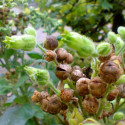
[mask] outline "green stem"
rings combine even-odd
[[[123,53],[123,51],[125,47],[125,43],[122,48],[117,52],[116,51],[116,56],[120,54],[122,51]]]
[[[114,112],[118,111],[118,109],[119,109],[125,104],[125,100],[124,102],[120,104],[120,105],[115,108]]]
[[[31,118],[35,121],[35,125],[39,125],[39,123],[36,117]]]
[[[57,115],[54,116],[60,121],[58,122],[62,125],[66,125],[65,124],[62,118],[61,119],[61,115],[60,117],[58,113]]]
[[[35,45],[44,53],[46,53],[45,49],[41,46],[38,44]]]
[[[122,53],[122,67],[124,70],[124,53]]]

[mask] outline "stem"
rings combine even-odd
[[[39,123],[36,117],[31,118],[35,121],[35,125],[39,125]]]
[[[115,54],[118,55],[122,52],[123,52],[123,51],[125,47],[125,43],[122,48]]]
[[[60,124],[65,125],[64,121],[63,120],[59,115],[58,113],[57,115],[54,116],[59,120],[59,122]]]
[[[124,102],[120,104],[120,105],[115,108],[114,112],[115,112],[122,107],[125,103],[125,100]]]
[[[44,48],[38,44],[35,45],[44,53],[46,52]]]
[[[124,70],[124,53],[122,53],[122,67]]]

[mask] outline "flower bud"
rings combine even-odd
[[[97,111],[99,106],[99,102],[98,101],[95,97],[91,96],[88,96],[83,100],[82,105],[86,112],[88,112],[90,114],[96,114]]]
[[[115,125],[125,125],[125,120],[120,120],[116,122]]]
[[[117,28],[119,29],[117,31],[120,36],[124,41],[125,39],[125,27],[121,26]]]
[[[108,102],[109,101],[113,101],[118,95],[119,91],[117,87],[115,87],[115,89],[110,92],[107,97]]]
[[[58,42],[56,38],[57,37],[52,36],[48,36],[44,42],[44,46],[46,49],[53,50],[57,48],[58,46]]]
[[[105,42],[101,42],[100,45],[99,43],[96,49],[96,50],[100,57],[101,56],[106,56],[110,54],[112,50],[111,45],[110,43]]]
[[[102,97],[106,90],[106,83],[102,81],[99,77],[95,77],[91,79],[89,83],[89,92],[94,96],[98,98]]]
[[[55,114],[59,113],[61,109],[61,103],[58,97],[56,96],[58,95],[53,95],[50,99],[48,103],[48,111],[49,113],[54,115]]]
[[[9,48],[17,49],[21,49],[25,51],[31,51],[35,46],[36,42],[35,37],[31,35],[27,35],[17,36],[16,35],[11,37],[6,36],[6,40],[2,41],[5,43],[6,43],[6,47]]]
[[[36,90],[35,90],[32,97],[32,101],[35,102],[41,102],[42,101],[42,97],[41,93]]]
[[[125,98],[125,84],[123,84],[118,87],[119,91],[119,92],[118,96],[122,98]]]
[[[76,83],[76,90],[80,96],[84,96],[88,94],[89,94],[88,85],[90,81],[88,78],[80,78]]]
[[[71,64],[73,61],[73,56],[69,53],[68,53],[65,59],[65,62],[69,64]]]
[[[56,53],[55,52],[51,50],[47,50],[46,53],[45,61],[46,59],[48,62],[53,61],[56,59]]]
[[[112,44],[116,42],[117,36],[114,32],[108,32],[108,41]]]
[[[36,36],[36,32],[34,28],[30,27],[29,27],[25,29],[24,32],[25,34],[34,36],[35,38]]]
[[[69,74],[70,73],[72,69],[70,65],[66,64],[61,64],[57,66],[55,70],[55,74],[60,80],[64,80],[68,78]]]
[[[74,91],[71,89],[62,89],[61,92],[60,97],[63,102],[68,102],[72,99],[74,95]]]
[[[83,74],[81,70],[73,70],[71,73],[71,79],[74,81],[76,81],[83,77]]]
[[[103,63],[100,67],[100,76],[103,80],[104,82],[109,83],[113,83],[117,81],[119,79],[121,71],[120,73],[120,70],[119,65],[112,61],[107,61]]]
[[[113,116],[113,120],[118,121],[116,120],[121,120],[125,118],[125,116],[123,112],[116,112]]]
[[[90,39],[86,37],[75,32],[70,32],[66,31],[63,35],[62,33],[62,40],[66,43],[68,47],[76,50],[76,52],[80,55],[78,56],[84,57],[88,57],[92,56],[92,55],[95,51],[95,47],[93,41]]]
[[[61,48],[60,48],[56,50],[57,57],[57,61],[61,62],[65,60],[67,57],[68,53],[65,49]]]

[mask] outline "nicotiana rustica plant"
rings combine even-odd
[[[45,55],[45,59],[49,62],[53,61],[56,66],[55,70],[55,74],[59,81],[57,86],[54,85],[47,69],[42,69],[25,66],[24,70],[26,71],[30,78],[34,83],[38,84],[44,88],[41,92],[35,90],[31,100],[36,103],[40,106],[42,111],[49,113],[58,117],[58,123],[65,125],[125,125],[125,114],[120,110],[125,108],[125,80],[124,67],[125,37],[125,27],[118,27],[118,34],[112,33],[114,32],[109,32],[107,36],[109,41],[104,41],[96,45],[94,43],[91,39],[83,35],[81,35],[75,32],[69,32],[67,31],[62,34],[62,40],[68,47],[73,49],[80,57],[87,58],[92,58],[91,67],[92,71],[91,78],[87,78],[83,71],[83,67],[76,65],[72,65],[74,57],[66,50],[63,48],[58,48],[58,43],[57,39],[53,36],[48,36],[44,42],[44,47],[38,45],[35,41],[35,33],[31,28],[30,30],[26,29],[26,42],[25,39],[25,35],[12,37],[6,37],[5,43],[7,47],[17,49],[27,50],[29,51],[36,46],[40,48]]]

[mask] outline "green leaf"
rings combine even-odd
[[[37,59],[42,59],[42,55],[40,53],[36,52],[31,52],[27,53],[30,58]]]
[[[27,79],[29,77],[26,75],[22,76],[21,76],[16,85],[16,88],[20,87]]]
[[[10,58],[15,52],[15,50],[13,49],[6,49],[5,54],[7,57],[8,58]]]
[[[100,5],[103,9],[107,9],[108,10],[112,8],[112,5],[106,0],[98,0],[100,1]]]
[[[25,125],[27,121],[33,117],[35,113],[35,111],[30,104],[25,104],[21,106],[15,106],[10,108],[6,110],[0,119],[0,124],[3,125]]]

